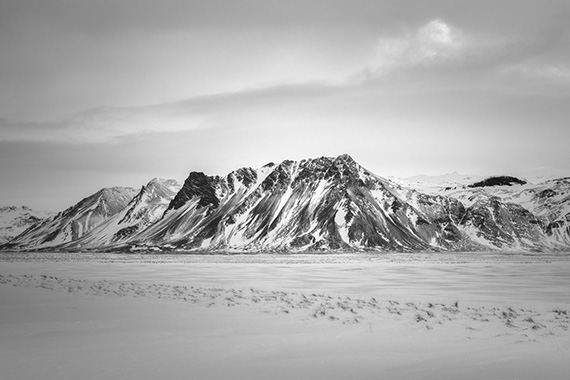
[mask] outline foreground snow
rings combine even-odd
[[[138,379],[242,379],[378,379],[566,379],[570,369],[570,259],[563,255],[359,255],[218,255],[196,256],[17,254],[1,254],[0,259],[0,365],[4,377],[12,379],[113,379],[117,378]]]

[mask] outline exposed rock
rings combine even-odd
[[[491,177],[481,181],[469,185],[469,187],[474,188],[480,187],[501,186],[511,186],[515,184],[523,185],[527,183],[526,181],[519,179],[515,177],[507,176],[498,176],[494,177]]]

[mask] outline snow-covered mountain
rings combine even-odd
[[[471,232],[471,237],[492,249],[501,248],[522,248],[538,250],[555,249],[570,250],[570,177],[548,180],[539,184],[528,183],[523,180],[505,176],[488,178],[482,185],[480,181],[474,184],[439,188],[439,194],[457,199],[467,207],[469,215],[464,224],[467,231]],[[478,230],[469,230],[475,225],[481,226]]]
[[[531,203],[517,202],[515,195],[525,190],[532,194],[540,194],[555,184],[528,185],[512,177],[474,178],[469,185],[464,177],[461,183],[451,184],[448,177],[442,184],[432,182],[428,193],[376,176],[356,163],[349,155],[334,158],[325,157],[297,162],[285,161],[278,165],[269,164],[259,169],[242,168],[224,177],[211,177],[202,173],[192,172],[162,218],[147,229],[134,236],[129,243],[131,247],[153,247],[160,249],[235,250],[255,251],[260,250],[326,250],[331,249],[360,250],[364,249],[417,251],[424,250],[485,250],[490,249],[523,250],[569,249],[568,232],[561,220],[570,202],[563,194],[570,194],[561,182],[554,191],[560,196],[548,198],[546,203],[537,195]],[[544,213],[557,207],[558,213]]]
[[[75,205],[43,221],[32,226],[6,244],[2,249],[35,249],[58,246],[71,241],[78,239],[123,209],[137,193],[137,189],[125,187],[115,187],[111,188],[105,188],[82,200]]]
[[[348,154],[334,158],[325,157],[299,161],[284,161],[278,165],[269,164],[259,169],[243,168],[221,177],[192,172],[170,205],[163,218],[133,238],[131,245],[157,246],[181,249],[240,250],[309,250],[378,248],[388,250],[424,250],[434,246],[451,248],[450,242],[463,242],[469,246],[470,241],[462,239],[452,220],[460,202],[454,200],[415,193],[371,173],[360,166]]]
[[[25,206],[18,207],[14,206],[8,206],[4,207],[0,207],[0,244],[6,243],[18,235],[31,226],[52,215],[52,213],[35,211]]]
[[[126,207],[89,232],[78,239],[73,240],[61,247],[65,249],[75,249],[94,248],[106,246],[129,240],[131,236],[144,229],[159,219],[167,208],[171,201],[180,189],[181,185],[176,180],[155,178],[146,185],[142,187],[138,194],[130,201]]]
[[[570,177],[533,184],[514,177],[471,178],[455,174],[448,176],[441,182],[432,179],[427,186],[424,178],[414,178],[399,182],[380,177],[363,168],[347,154],[334,158],[325,157],[265,165],[259,169],[241,168],[221,177],[192,171],[181,187],[173,181],[153,180],[136,194],[130,192],[123,205],[98,223],[74,233],[69,220],[62,224],[60,215],[29,230],[12,241],[19,249],[35,249],[48,246],[69,250],[193,250],[216,251],[310,251],[333,250],[430,251],[520,250],[527,251],[570,250]],[[462,177],[455,182],[452,177]]]

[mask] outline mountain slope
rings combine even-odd
[[[176,180],[168,180],[155,178],[146,185],[142,187],[136,196],[129,202],[127,206],[104,222],[86,234],[81,237],[61,246],[61,248],[70,249],[95,248],[115,244],[127,240],[138,231],[142,230],[160,218],[176,194],[180,190],[181,186]]]
[[[528,183],[524,180],[508,176],[482,178],[473,183],[458,183],[452,186],[447,182],[429,184],[429,193],[459,200],[466,207],[466,215],[459,226],[472,240],[490,249],[517,249],[537,251],[544,250],[570,250],[570,178],[552,179],[539,184]],[[423,183],[416,183],[418,188],[426,189]]]
[[[12,206],[8,206],[6,207],[0,207],[0,244],[6,243],[24,231],[31,226],[52,215],[51,213],[35,211],[25,206],[20,207]]]
[[[77,239],[123,209],[136,194],[137,190],[133,188],[123,187],[114,187],[112,188],[105,188],[90,196],[85,198],[75,205],[42,222],[31,227],[10,241],[3,249],[34,249],[57,246]]]
[[[480,187],[476,189],[470,188],[459,188],[444,192],[449,196],[457,198],[472,209],[481,208],[481,204],[487,204],[489,209],[497,209],[497,205],[509,208],[501,213],[503,217],[508,217],[514,220],[510,223],[504,222],[497,227],[503,233],[508,232],[511,226],[523,231],[518,234],[527,236],[526,240],[519,240],[523,247],[533,247],[537,249],[570,249],[570,178],[553,179],[540,184],[533,184],[527,183],[515,185],[491,186]],[[487,220],[497,220],[499,213],[495,212],[493,218]],[[497,242],[491,246],[500,247],[504,244]],[[524,231],[529,231],[526,235]],[[498,235],[499,231],[494,234]]]

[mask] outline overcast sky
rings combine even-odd
[[[488,0],[469,1],[295,0],[203,0],[1,0],[0,5],[0,205],[27,205],[35,209],[60,211],[105,186],[141,186],[154,177],[174,178],[182,182],[193,169],[220,176],[242,166],[259,167],[267,162],[349,154],[370,171],[382,176],[404,176],[445,173],[534,175],[538,169],[570,174],[570,1]]]

